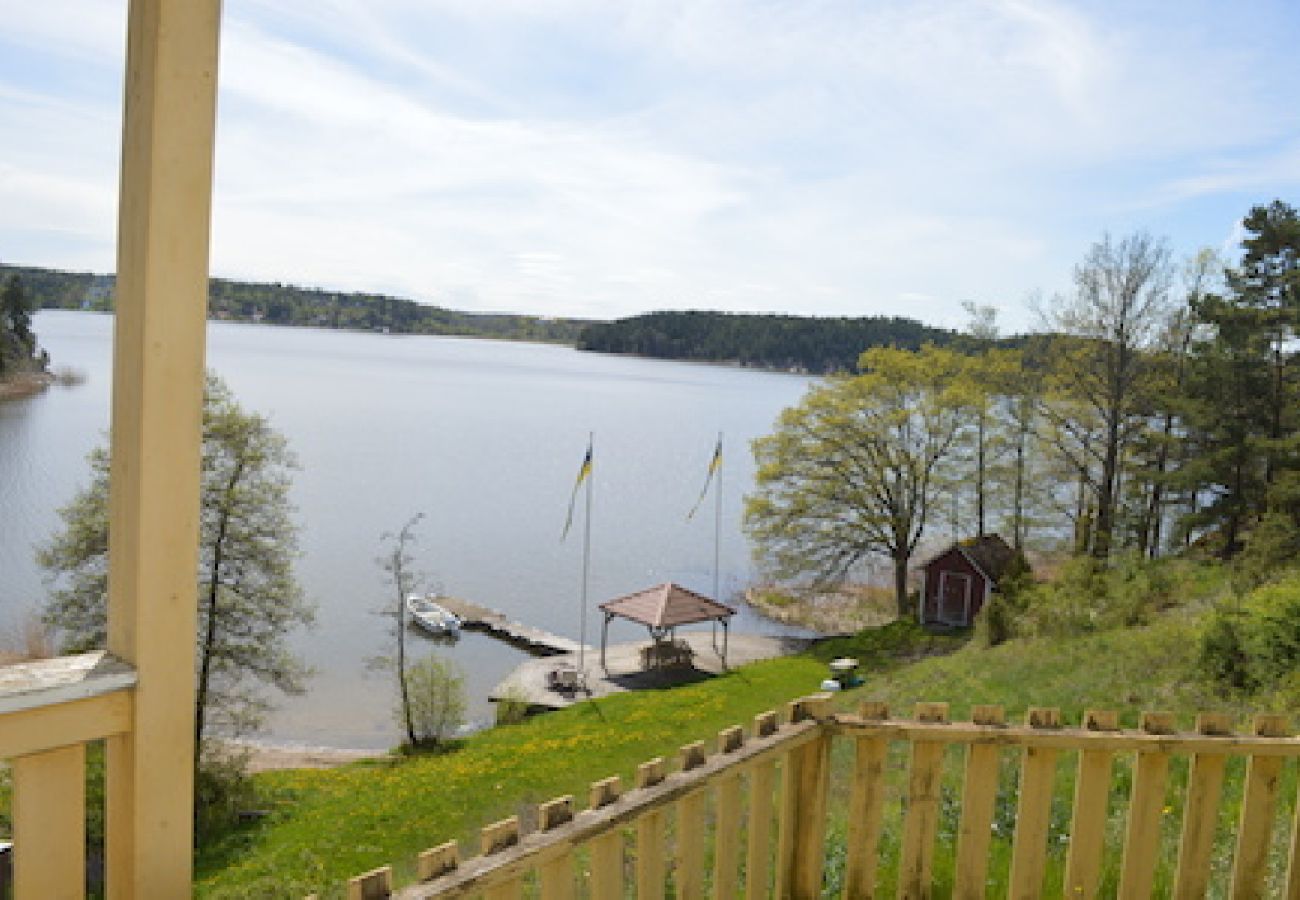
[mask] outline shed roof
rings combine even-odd
[[[996,583],[1012,570],[1023,555],[1010,546],[997,533],[955,542],[924,562],[921,566],[928,566],[954,550],[962,554],[985,576]]]
[[[600,608],[610,615],[617,615],[656,628],[674,627],[680,625],[728,618],[736,613],[733,608],[671,582],[669,582],[600,604]]]

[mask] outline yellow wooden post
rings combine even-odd
[[[665,894],[664,836],[665,826],[665,814],[660,810],[653,810],[644,814],[637,820],[636,841],[637,851],[636,868],[637,900],[662,900]],[[646,789],[661,783],[665,777],[665,763],[662,757],[657,757],[638,766],[635,784],[637,789]]]
[[[1075,789],[1074,806],[1066,868],[1064,896],[1069,897],[1091,898],[1096,896],[1100,885],[1102,860],[1114,755],[1113,751],[1101,749],[1080,751]],[[1114,711],[1088,710],[1084,715],[1083,728],[1090,731],[1117,731],[1119,723],[1118,716]]]
[[[346,900],[387,900],[391,895],[393,886],[391,866],[383,866],[349,879]]]
[[[480,851],[483,856],[490,856],[517,845],[519,841],[519,820],[516,815],[480,829]],[[502,881],[497,882],[483,891],[483,900],[519,900],[522,896],[522,876],[512,873]]]
[[[785,755],[781,819],[779,823],[776,891],[779,897],[810,898],[820,896],[825,847],[827,790],[829,781],[829,735],[823,734]],[[830,695],[819,694],[791,703],[791,721],[802,721],[830,715]]]
[[[883,804],[886,788],[884,769],[888,742],[882,737],[859,737],[856,741],[853,781],[850,789],[846,873],[844,898],[874,897]],[[888,705],[870,701],[862,704],[860,714],[865,721],[880,721],[889,719]]]
[[[17,838],[14,877],[15,896],[20,899],[71,900],[85,896],[85,754],[83,744],[12,759],[13,792],[12,805],[14,831]]]
[[[1249,758],[1243,795],[1240,823],[1238,827],[1231,897],[1236,898],[1250,898],[1262,896],[1280,775],[1284,760],[1280,757],[1254,755]],[[1280,715],[1260,715],[1255,718],[1255,734],[1259,736],[1282,737],[1287,735],[1287,718]]]
[[[938,822],[943,756],[946,745],[942,742],[917,740],[913,743],[909,777],[909,784],[898,880],[898,897],[903,898],[932,897],[932,865]],[[948,705],[944,703],[919,703],[915,711],[915,718],[922,722],[942,723],[948,720]]]
[[[962,809],[958,835],[954,897],[975,899],[985,897],[991,827],[998,785],[1000,751],[997,744],[972,743],[968,748],[963,786]],[[1004,710],[999,706],[977,706],[972,711],[972,723],[998,729],[1006,724]]]
[[[739,857],[741,824],[742,788],[740,771],[736,770],[722,776],[717,785],[715,855],[713,893],[717,900],[731,900],[738,895]],[[743,746],[743,730],[738,726],[721,731],[718,738],[719,750],[723,754],[734,752]]]
[[[1119,897],[1144,900],[1151,895],[1160,842],[1161,822],[1166,791],[1170,754],[1163,751],[1143,751],[1138,754],[1134,783],[1130,800],[1119,892]],[[1167,713],[1143,713],[1140,729],[1147,734],[1172,734],[1175,730],[1174,717]]]
[[[592,900],[616,900],[623,896],[622,874],[623,866],[623,835],[617,827],[590,841],[591,864],[590,893]],[[622,792],[620,779],[616,776],[593,783],[590,788],[589,808],[596,811],[618,800]]]
[[[1212,851],[1225,771],[1226,758],[1225,754],[1199,752],[1193,757],[1186,796],[1174,896],[1175,900],[1192,900],[1206,896],[1209,884]],[[1199,734],[1227,736],[1232,733],[1232,718],[1222,714],[1202,714],[1197,717],[1196,727]]]
[[[705,822],[707,796],[703,789],[697,789],[683,797],[676,805],[677,826],[676,869],[676,893],[684,900],[700,900],[704,897]],[[682,771],[690,771],[705,764],[705,755],[702,741],[681,747],[680,755]]]
[[[120,193],[111,450],[108,649],[138,671],[133,733],[107,741],[107,886],[109,898],[177,898],[191,895],[194,658],[200,435],[220,0],[131,0],[129,12]]]
[[[1011,866],[1009,898],[1037,898],[1042,892],[1053,784],[1059,751],[1053,748],[1029,746],[1024,751]],[[1060,728],[1060,711],[1053,708],[1030,708],[1026,722],[1031,728],[1050,729]]]
[[[774,809],[773,798],[776,779],[775,760],[768,758],[751,765],[749,775],[749,806],[748,837],[746,855],[746,898],[762,898],[768,895],[770,885],[772,820]],[[775,712],[768,711],[755,717],[753,731],[755,738],[769,737],[778,730],[778,720]]]
[[[545,900],[571,900],[575,894],[573,852],[567,849],[552,860],[539,867],[540,895]],[[573,796],[567,795],[542,804],[538,809],[538,828],[543,832],[548,832],[571,822],[573,818]]]

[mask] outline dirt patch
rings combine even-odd
[[[387,755],[384,751],[286,745],[276,745],[245,741],[232,741],[229,746],[237,752],[248,756],[247,771],[251,773],[284,769],[321,769],[332,768],[365,759],[383,758]]]

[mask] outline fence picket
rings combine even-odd
[[[617,900],[622,897],[623,837],[621,829],[614,828],[588,842],[590,856],[590,896],[595,900]],[[621,780],[616,776],[591,783],[588,806],[592,810],[598,810],[617,801],[622,793]]]
[[[14,897],[83,897],[85,888],[85,792],[86,776],[85,745],[77,744],[58,749],[12,758],[13,784],[12,806],[15,841]]]
[[[687,900],[699,900],[704,894],[705,824],[707,794],[702,788],[688,794],[677,802],[676,888],[678,896]],[[704,764],[705,758],[702,741],[681,747],[681,771],[689,771]]]
[[[882,737],[856,737],[854,776],[850,794],[846,875],[844,900],[874,897],[885,786],[884,769],[888,742]],[[869,702],[862,705],[860,713],[865,720],[886,720],[889,714],[888,705],[881,703]]]
[[[1009,896],[1015,898],[1037,898],[1042,892],[1053,783],[1059,751],[1054,748],[1029,746],[1025,748],[1022,761],[1020,790],[1013,846]],[[1060,727],[1060,710],[1045,708],[1031,708],[1027,715],[1027,724],[1034,729],[1055,729]]]
[[[741,776],[739,771],[734,771],[718,780],[716,797],[715,854],[713,893],[718,900],[732,900],[737,895],[741,818]],[[720,732],[718,742],[720,753],[732,753],[743,745],[743,730],[737,726]]]
[[[1073,813],[1067,857],[1064,894],[1068,897],[1096,897],[1100,885],[1102,860],[1114,754],[1111,750],[1082,750],[1079,755]],[[1118,715],[1112,711],[1090,710],[1084,713],[1083,728],[1093,731],[1118,731]]]
[[[1145,900],[1150,897],[1158,855],[1170,757],[1168,751],[1143,751],[1138,753],[1132,793],[1130,800],[1118,897],[1132,900]],[[1146,734],[1174,734],[1175,726],[1173,715],[1165,713],[1143,713],[1140,728]]]
[[[997,791],[1000,750],[996,744],[968,744],[962,792],[962,805],[957,844],[954,898],[985,898],[989,847],[992,821]],[[1005,714],[1001,706],[977,706],[971,711],[974,724],[996,727],[1005,725]]]
[[[932,889],[932,867],[935,837],[937,831],[941,781],[941,767],[945,744],[937,741],[916,741],[912,747],[907,804],[898,881],[899,898],[930,897]],[[948,705],[944,703],[921,703],[916,706],[915,719],[925,722],[946,722],[948,717]]]
[[[1225,772],[1226,756],[1220,753],[1201,752],[1194,755],[1192,759],[1185,802],[1177,872],[1173,896],[1177,900],[1191,900],[1205,896],[1209,885],[1211,857]],[[1232,734],[1232,719],[1226,715],[1203,713],[1197,717],[1196,729],[1199,734],[1228,735]]]
[[[772,825],[774,810],[773,798],[776,780],[775,760],[768,759],[753,764],[749,769],[749,811],[745,893],[747,898],[762,898],[768,895],[771,879],[771,859]],[[769,711],[755,717],[753,728],[754,738],[762,738],[775,733],[778,726],[776,712]]]
[[[1235,854],[1231,897],[1236,898],[1250,898],[1262,896],[1280,774],[1283,762],[1281,758],[1252,755],[1248,761]],[[1257,736],[1282,737],[1288,735],[1287,717],[1278,715],[1261,715],[1256,717],[1254,732]]]
[[[666,818],[662,810],[654,809],[640,816],[637,821],[636,842],[636,883],[638,900],[662,900],[665,894],[664,837]],[[650,788],[663,781],[666,773],[665,761],[659,756],[638,767],[635,784],[638,789]]]
[[[557,857],[539,866],[539,886],[542,900],[572,900],[575,894],[574,875],[574,856],[571,848],[566,847]],[[543,804],[538,807],[538,827],[544,834],[571,822],[573,818],[573,795],[566,795]]]

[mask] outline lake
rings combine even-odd
[[[263,413],[287,439],[300,464],[292,489],[301,531],[300,582],[319,608],[316,628],[293,636],[292,646],[316,671],[305,696],[282,699],[263,737],[280,742],[363,748],[391,746],[399,737],[392,722],[391,677],[369,671],[365,660],[389,651],[388,622],[373,611],[392,594],[375,559],[383,550],[381,538],[421,511],[415,562],[432,586],[568,637],[579,637],[582,519],[561,543],[565,513],[590,432],[595,432],[592,560],[587,631],[590,644],[599,642],[599,602],[671,579],[710,595],[713,588],[713,499],[690,522],[685,518],[699,494],[719,430],[725,434],[721,553],[722,599],[734,604],[756,576],[740,523],[743,497],[754,481],[749,441],[769,431],[781,410],[801,399],[808,378],[728,367],[592,354],[555,346],[442,337],[400,336],[211,322],[208,329],[208,361],[245,408]],[[34,328],[56,365],[81,369],[87,382],[0,407],[0,628],[12,628],[38,605],[45,591],[32,549],[59,527],[58,511],[87,479],[86,453],[107,439],[112,318],[102,314],[47,311],[37,314]],[[471,717],[478,725],[492,720],[486,693],[524,658],[522,652],[483,635],[467,633],[449,647],[413,635],[414,648],[450,656],[466,672]],[[733,628],[736,633],[784,633],[789,630],[755,616],[742,605]],[[619,620],[610,628],[613,641],[645,640],[645,630]]]

